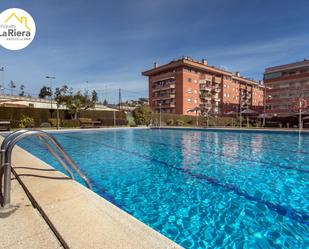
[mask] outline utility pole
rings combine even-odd
[[[121,110],[122,97],[121,94],[121,88],[119,88],[119,110]]]

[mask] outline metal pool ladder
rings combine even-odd
[[[0,172],[0,203],[4,207],[9,206],[11,198],[11,161],[12,153],[13,149],[17,142],[27,137],[33,136],[39,138],[43,143],[49,152],[54,156],[69,175],[71,179],[75,179],[72,170],[76,172],[80,178],[84,181],[88,188],[93,189],[88,179],[61,146],[57,140],[51,135],[43,131],[39,130],[32,130],[22,129],[14,132],[8,135],[3,141],[1,145],[0,153],[1,157]],[[54,148],[56,148],[58,152],[56,152]]]

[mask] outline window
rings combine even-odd
[[[194,93],[195,94],[199,93],[198,92],[195,88]]]
[[[186,101],[191,102],[191,98],[187,98],[189,99]]]
[[[197,103],[197,99],[194,99],[194,103]]]
[[[188,88],[187,92],[188,90],[188,93],[192,93],[192,88]]]
[[[192,79],[190,78],[188,78],[188,82],[192,82]]]
[[[225,89],[227,86],[225,83],[224,85]]]
[[[194,83],[198,83],[198,81],[196,80],[194,80]]]
[[[224,93],[224,97],[226,97],[226,93]]]

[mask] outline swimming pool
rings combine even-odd
[[[119,207],[186,248],[304,248],[308,247],[309,187],[308,179],[309,167],[309,136],[285,133],[175,130],[126,129],[122,130],[67,132],[53,134],[89,178],[94,186],[94,191]],[[41,149],[32,138],[20,143],[21,146],[58,169],[63,170],[45,150]]]

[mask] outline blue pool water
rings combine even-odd
[[[172,130],[151,130],[147,129],[133,130],[123,130],[59,133],[54,135],[73,159],[86,174],[94,186],[94,191],[153,228],[186,248],[308,248],[309,206],[309,135],[304,135],[281,133]],[[41,149],[34,140],[28,139],[20,145],[58,169],[63,170],[45,150]]]

